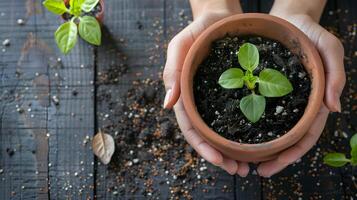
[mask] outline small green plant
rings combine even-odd
[[[292,85],[288,79],[283,74],[276,70],[268,68],[262,70],[259,74],[259,76],[255,76],[253,73],[259,64],[259,52],[256,46],[250,43],[244,43],[239,49],[238,54],[238,61],[240,65],[246,72],[239,68],[231,68],[222,73],[218,82],[223,88],[230,89],[242,88],[244,85],[253,93],[242,98],[239,106],[242,112],[250,122],[254,123],[257,122],[261,117],[264,112],[266,105],[265,97],[280,97],[290,93],[293,89]],[[256,83],[260,84],[258,88],[260,95],[255,93]]]
[[[333,152],[335,153],[329,153],[324,156],[323,161],[326,164],[333,167],[341,167],[349,163],[353,166],[357,166],[357,133],[353,135],[350,140],[350,148],[351,146],[350,158],[347,158],[345,154],[341,153]]]
[[[93,10],[97,4],[98,4],[99,0],[69,0],[69,8],[67,8],[63,0],[46,0],[42,3],[48,10],[55,14],[62,15],[67,12],[72,18],[68,21],[63,24],[56,30],[55,35],[55,39],[58,46],[61,51],[66,54],[74,47],[77,41],[77,33],[79,33],[80,37],[89,43],[95,45],[101,45],[101,29],[99,24],[95,17],[87,15],[86,14]]]

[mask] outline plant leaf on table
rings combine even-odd
[[[351,149],[357,148],[357,133],[353,135],[350,140],[350,145]]]
[[[249,95],[244,97],[243,97],[240,102],[240,108],[243,113],[248,119],[250,121],[253,123],[257,122],[260,118],[261,116],[264,112],[266,104],[266,101],[264,97],[260,95],[252,94]]]
[[[69,11],[65,5],[63,0],[45,0],[43,3],[43,4],[46,8],[47,9],[51,12],[55,14],[60,15],[64,14],[64,13]]]
[[[77,41],[77,27],[75,23],[71,21],[70,21],[63,24],[59,27],[55,33],[55,36],[56,42],[61,51],[65,54],[67,54],[75,45]]]
[[[262,70],[259,75],[259,92],[263,95],[267,97],[280,97],[285,95],[289,93],[293,90],[292,84],[290,82],[283,74],[276,70],[267,68],[267,69]]]
[[[220,77],[218,82],[222,87],[227,89],[242,88],[244,83],[243,80],[243,78],[244,74],[242,70],[238,68],[231,68],[222,73],[222,74]]]
[[[85,0],[82,5],[81,8],[83,11],[88,12],[89,12],[98,4],[99,0]]]
[[[336,167],[341,167],[350,162],[350,160],[346,158],[346,156],[342,153],[330,153],[326,154],[323,160],[324,163],[331,166]]]
[[[99,131],[93,138],[92,145],[93,153],[100,159],[103,164],[107,164],[110,162],[111,158],[114,153],[115,149],[115,143],[113,138],[111,135],[104,133],[100,130]]]
[[[82,16],[84,17],[80,17],[79,28],[79,34],[83,39],[91,44],[98,45],[102,44],[101,43],[101,31],[100,26],[98,22],[94,17],[90,16]]]
[[[351,163],[354,167],[355,166],[357,165],[357,148],[353,148],[351,151]]]
[[[353,135],[350,140],[351,154],[351,163],[354,167],[355,166],[357,165],[357,133]]]

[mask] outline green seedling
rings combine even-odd
[[[72,16],[70,20],[64,23],[56,30],[55,35],[55,39],[58,46],[62,53],[67,54],[75,45],[77,41],[77,34],[79,33],[80,37],[89,43],[95,45],[101,45],[101,29],[99,24],[95,17],[87,15],[85,14],[92,11],[95,7],[98,4],[99,0],[69,0],[69,8],[67,8],[63,0],[46,0],[42,3],[48,10],[57,15],[62,15],[67,13]]]
[[[276,70],[270,68],[266,68],[261,71],[258,76],[254,75],[254,70],[259,66],[259,52],[256,46],[250,43],[244,43],[239,49],[238,54],[238,61],[242,69],[238,68],[231,68],[222,73],[218,82],[223,88],[232,89],[243,88],[244,85],[253,93],[241,98],[239,107],[248,120],[254,123],[259,120],[264,112],[266,105],[265,97],[280,97],[290,93],[293,89],[292,85],[288,79],[283,74]],[[256,84],[259,84],[258,90],[260,94],[256,94]]]
[[[350,158],[347,158],[345,154],[343,153],[336,153],[338,152],[330,153],[326,154],[323,159],[323,162],[328,165],[334,167],[341,167],[349,163],[353,166],[357,166],[357,133],[353,135],[350,140],[350,148],[351,146]]]

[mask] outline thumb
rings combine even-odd
[[[341,112],[341,108],[340,97],[344,87],[346,81],[346,77],[344,67],[344,49],[342,44],[337,37],[330,33],[325,29],[318,25],[317,25],[320,29],[319,37],[316,41],[316,46],[321,56],[324,65],[326,80],[325,98],[325,102],[330,111],[335,112]]]
[[[180,81],[181,73],[185,58],[187,54],[195,39],[202,31],[201,27],[197,21],[194,21],[171,40],[168,46],[167,54],[167,58],[163,74],[163,78],[165,86],[166,92],[164,103],[163,107],[170,110],[179,98],[180,94]]]

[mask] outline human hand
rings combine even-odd
[[[269,177],[277,173],[300,158],[312,148],[318,140],[324,128],[329,112],[341,112],[341,107],[340,98],[346,79],[343,60],[344,58],[344,49],[339,39],[315,22],[313,18],[306,14],[284,14],[273,8],[270,14],[278,16],[292,23],[308,36],[319,52],[323,62],[326,80],[326,84],[324,102],[317,116],[312,125],[306,134],[298,143],[281,153],[276,159],[264,162],[259,165],[257,170],[260,176]]]
[[[172,39],[168,46],[167,57],[163,77],[167,93],[166,94],[164,102],[164,108],[171,109],[175,104],[174,109],[178,123],[183,134],[188,143],[206,160],[211,163],[222,168],[232,175],[237,173],[241,176],[246,176],[249,171],[249,167],[247,163],[238,162],[234,160],[225,157],[217,150],[204,141],[200,135],[195,130],[189,120],[181,99],[179,99],[180,93],[180,76],[182,67],[186,56],[195,39],[209,26],[219,20],[225,17],[242,12],[240,7],[235,0],[218,1],[204,0],[206,4],[208,2],[210,3],[203,6],[203,2],[198,3],[197,0],[192,0],[191,4],[193,11],[194,21]]]

